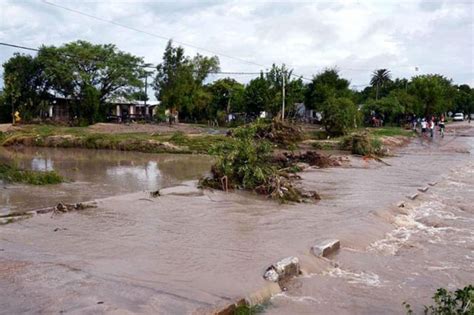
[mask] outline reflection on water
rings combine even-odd
[[[31,209],[50,206],[59,202],[77,202],[143,190],[155,190],[162,187],[174,185],[186,180],[197,179],[209,170],[211,162],[209,157],[197,155],[148,154],[133,152],[73,149],[25,148],[0,148],[0,160],[15,164],[22,168],[40,171],[48,171],[55,170],[65,177],[69,181],[59,185],[26,188],[22,185],[12,185],[3,183],[0,195],[0,212],[5,213],[11,211],[23,211]]]
[[[37,171],[50,171],[54,170],[53,163],[53,161],[49,158],[38,157],[34,157],[31,161],[31,169]]]

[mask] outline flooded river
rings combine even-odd
[[[209,157],[201,155],[182,155],[164,154],[156,155],[143,153],[101,150],[37,148],[28,147],[14,148],[6,148],[0,147],[0,159],[17,165],[22,168],[42,171],[47,170],[55,170],[66,178],[66,183],[50,186],[42,186],[8,185],[0,181],[1,189],[0,194],[0,213],[17,212],[51,206],[60,202],[72,203],[140,191],[153,191],[163,187],[176,185],[186,180],[196,179],[209,172],[211,162]]]
[[[166,185],[165,181],[149,182],[130,170],[121,180],[131,178],[129,194],[117,189],[112,196],[98,201],[98,208],[64,215],[39,215],[29,219],[0,227],[0,313],[53,313],[174,314],[205,313],[217,305],[221,305],[261,288],[266,283],[261,277],[266,266],[284,257],[295,256],[301,258],[306,274],[291,281],[286,291],[273,297],[264,312],[271,314],[403,314],[402,301],[408,301],[418,312],[438,287],[458,288],[474,281],[474,194],[473,129],[463,129],[458,132],[433,141],[418,139],[386,160],[390,165],[354,158],[353,167],[312,170],[302,173],[303,185],[320,193],[323,199],[315,204],[282,205],[248,194],[189,190],[191,194],[169,193],[155,199],[140,191]],[[319,239],[338,238],[343,246],[327,268],[318,268],[308,251]],[[175,183],[194,177],[206,170],[204,157],[201,172],[184,162],[167,173],[162,156],[152,156],[163,178],[168,177]],[[94,169],[84,181],[101,186],[107,176],[120,176],[108,169],[120,168],[115,160]],[[137,163],[143,172],[150,160],[130,158],[127,163]],[[413,201],[405,197],[426,186],[430,188]],[[189,166],[195,171],[179,176],[174,174]],[[19,160],[32,165],[31,155]],[[401,202],[406,203],[403,208],[396,206]],[[106,195],[97,190],[99,198]]]

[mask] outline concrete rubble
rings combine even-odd
[[[289,279],[290,278],[296,276],[300,274],[300,267],[299,258],[291,256],[281,260],[274,264],[268,267],[265,272],[263,278],[269,281],[277,282]]]
[[[335,252],[340,249],[340,241],[335,239],[328,239],[330,240],[325,240],[320,242],[312,247],[311,249],[311,253],[317,257],[327,257]]]

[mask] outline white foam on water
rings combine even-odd
[[[386,238],[376,241],[369,245],[368,250],[373,251],[379,252],[385,255],[395,255],[403,244],[406,243],[411,236],[413,230],[402,227],[394,230],[386,234]]]
[[[428,266],[427,269],[431,271],[439,271],[456,269],[460,269],[459,267],[455,266],[445,265],[447,266]]]
[[[367,273],[362,271],[358,273],[349,271],[336,267],[327,272],[326,274],[332,277],[347,279],[348,283],[357,284],[361,284],[374,287],[381,287],[381,282],[378,275],[374,273],[370,272]]]
[[[271,300],[278,298],[283,298],[288,299],[294,302],[301,303],[309,302],[312,303],[320,304],[322,301],[315,298],[316,297],[308,296],[291,296],[284,292],[276,294],[275,295],[271,297]]]
[[[385,238],[374,242],[368,246],[367,251],[375,251],[385,255],[395,255],[403,245],[407,243],[413,235],[423,233],[427,242],[431,244],[441,244],[450,243],[465,244],[472,241],[474,232],[468,229],[451,226],[435,226],[427,225],[422,223],[423,219],[436,218],[444,225],[461,221],[466,222],[474,221],[473,218],[456,216],[453,212],[447,211],[450,207],[437,198],[439,196],[432,196],[432,200],[420,204],[412,208],[407,208],[408,214],[398,215],[394,218],[394,224],[398,227],[385,235]],[[445,235],[450,234],[449,238]]]

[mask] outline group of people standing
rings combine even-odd
[[[417,132],[419,126],[421,133],[422,136],[427,136],[428,132],[429,132],[431,138],[434,138],[435,126],[439,127],[440,134],[443,138],[444,137],[445,125],[445,116],[441,115],[439,118],[432,116],[428,118],[413,117],[412,124],[413,131]]]

